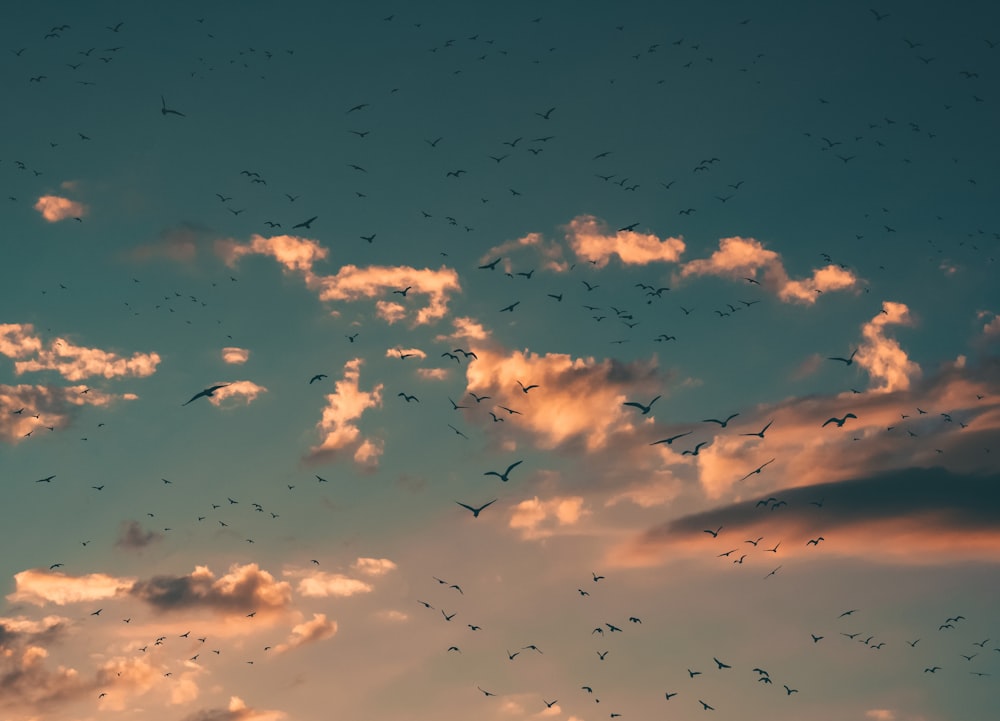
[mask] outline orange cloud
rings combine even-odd
[[[133,394],[114,395],[95,390],[83,393],[87,388],[81,386],[67,387],[52,387],[21,384],[16,386],[0,385],[0,440],[18,444],[36,432],[47,433],[49,429],[61,429],[70,425],[83,405],[106,407],[118,400],[133,400],[137,397]]]
[[[521,413],[509,418],[540,447],[549,449],[573,442],[581,442],[586,449],[591,451],[603,448],[613,434],[634,431],[637,413],[621,405],[637,393],[644,402],[661,391],[655,361],[624,363],[609,358],[599,362],[592,358],[573,358],[565,354],[537,354],[517,351],[511,354],[475,347],[477,357],[466,365],[467,392],[490,396],[497,406],[505,406]],[[525,395],[517,384],[538,386]],[[497,412],[507,418],[507,413],[498,408]]]
[[[435,336],[435,342],[480,341],[487,340],[490,336],[490,332],[481,323],[470,317],[457,317],[450,319],[454,330],[449,334],[442,334]]]
[[[684,277],[704,275],[718,276],[742,281],[746,278],[757,278],[758,270],[762,272],[761,284],[784,301],[813,304],[820,293],[827,291],[845,290],[858,287],[859,279],[850,271],[833,264],[814,270],[810,277],[799,280],[790,279],[779,254],[766,248],[754,238],[728,237],[719,240],[719,248],[709,258],[691,260],[683,265],[680,275]]]
[[[242,400],[247,405],[256,400],[261,393],[267,392],[267,388],[248,380],[230,381],[227,385],[215,391],[208,399],[211,404],[217,407],[221,407],[223,403],[229,399],[235,399]]]
[[[84,217],[88,212],[88,208],[85,204],[55,195],[44,195],[39,198],[33,207],[38,210],[46,221],[53,223],[72,218]]]
[[[317,425],[317,429],[322,437],[321,442],[310,449],[310,458],[317,459],[328,457],[352,446],[356,452],[363,450],[360,462],[370,465],[378,456],[375,447],[360,437],[360,431],[357,422],[366,410],[381,406],[383,385],[379,383],[370,391],[362,391],[359,386],[360,370],[363,360],[356,357],[345,364],[343,378],[335,382],[335,392],[326,396],[327,404]]]
[[[617,256],[621,263],[628,265],[645,265],[656,262],[677,263],[685,249],[684,241],[679,238],[667,238],[662,240],[653,234],[638,233],[633,231],[610,231],[606,223],[593,216],[583,215],[575,218],[565,227],[567,240],[577,257],[593,262],[599,268],[605,267],[613,256]]]
[[[369,583],[340,574],[317,571],[293,571],[286,574],[301,577],[295,590],[303,596],[319,598],[332,597],[348,597],[358,594],[371,592],[373,588]]]
[[[886,327],[892,325],[912,326],[914,322],[906,305],[902,303],[885,301],[881,312],[862,327],[863,340],[857,351],[856,361],[868,374],[875,385],[871,390],[879,392],[889,392],[908,389],[912,381],[920,375],[921,369],[915,362],[911,361],[897,341],[886,336],[885,331]]]
[[[326,615],[321,613],[314,613],[312,619],[294,626],[288,639],[274,648],[275,652],[280,654],[306,644],[330,638],[335,635],[338,629],[338,624],[334,621],[327,620]]]
[[[61,605],[110,599],[126,595],[136,579],[114,577],[101,573],[94,573],[81,576],[70,576],[62,573],[37,569],[29,569],[15,574],[15,591],[7,596],[8,601],[16,603],[23,602],[40,606],[50,603]]]
[[[414,324],[419,325],[431,323],[447,315],[449,296],[462,290],[456,272],[444,266],[437,270],[427,268],[421,269],[405,266],[369,266],[362,268],[352,265],[344,265],[334,276],[313,276],[307,279],[308,286],[318,292],[322,301],[354,301],[387,295],[393,291],[409,288],[405,297],[426,296],[427,304],[414,312],[409,301],[392,299],[388,303],[382,298],[381,317],[391,323],[412,315]]]
[[[226,709],[209,709],[196,712],[185,717],[182,721],[283,721],[288,717],[284,712],[273,710],[259,710],[248,707],[242,699],[236,696],[232,696]]]
[[[68,380],[76,381],[95,376],[110,378],[126,376],[141,377],[152,375],[161,359],[157,353],[136,353],[130,358],[125,358],[115,353],[87,347],[77,346],[62,338],[57,338],[46,347],[35,333],[32,324],[1,324],[0,329],[0,353],[15,359],[15,374],[20,375],[26,372],[54,370]]]
[[[479,263],[484,264],[489,263],[498,256],[503,257],[504,270],[509,273],[513,271],[513,266],[509,254],[529,250],[539,255],[543,261],[543,268],[555,272],[566,272],[569,268],[569,264],[563,257],[562,247],[556,242],[546,241],[541,233],[530,233],[519,238],[506,241],[492,248],[480,258]]]
[[[312,277],[314,263],[327,259],[328,250],[310,239],[287,235],[264,237],[254,233],[249,244],[240,244],[233,240],[217,241],[216,252],[227,265],[233,266],[243,257],[249,255],[265,255],[273,258],[288,271],[298,271]]]
[[[510,528],[521,532],[522,538],[534,540],[548,537],[563,531],[565,527],[573,526],[582,518],[590,514],[589,510],[584,507],[584,499],[580,496],[553,497],[543,501],[536,496],[516,504],[511,512],[508,524]]]
[[[226,347],[222,349],[222,358],[225,363],[237,365],[246,363],[249,359],[250,351],[247,349],[236,347]]]
[[[412,356],[419,359],[425,359],[427,356],[426,352],[418,348],[401,348],[396,347],[392,348],[387,348],[385,352],[385,357],[390,358],[400,358],[404,356]]]
[[[391,560],[384,558],[375,558],[359,557],[352,566],[356,571],[365,575],[374,576],[382,576],[396,569],[397,565]]]
[[[269,572],[262,570],[255,562],[243,565],[234,564],[224,576],[218,577],[206,566],[197,566],[192,573],[179,576],[167,575],[155,576],[148,580],[136,581],[129,589],[129,594],[163,610],[180,610],[199,607],[240,615],[253,611],[261,613],[282,610],[289,605],[291,598],[291,586],[286,582],[276,580]]]

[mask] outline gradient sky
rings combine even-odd
[[[1000,676],[1000,218],[998,165],[1000,12],[987,3],[905,3],[463,3],[171,3],[139,13],[133,3],[27,3],[0,22],[2,262],[0,266],[0,717],[6,720],[319,721],[691,719],[854,721],[993,720]]]

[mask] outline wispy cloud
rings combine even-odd
[[[312,619],[293,626],[288,639],[274,648],[275,653],[283,653],[306,644],[328,639],[334,636],[339,628],[336,621],[328,620],[325,614],[319,613],[314,613]]]
[[[73,576],[62,573],[37,569],[29,569],[15,574],[15,591],[7,595],[7,600],[16,603],[22,602],[40,606],[50,603],[60,605],[109,599],[125,596],[136,580],[131,578],[119,578],[100,573],[93,573],[80,576]]]
[[[896,325],[910,326],[915,324],[907,306],[902,303],[886,301],[882,303],[882,311],[862,327],[863,340],[858,349],[856,361],[868,374],[874,384],[873,390],[881,392],[890,392],[898,390],[906,390],[920,374],[920,367],[910,359],[899,343],[886,335],[887,326]]]
[[[160,532],[144,529],[138,521],[132,520],[122,522],[118,538],[115,543],[117,547],[128,550],[140,550],[162,540],[163,536]]]
[[[0,439],[12,443],[24,441],[29,434],[42,433],[67,427],[71,424],[83,406],[106,407],[119,400],[135,400],[135,394],[110,394],[95,390],[84,393],[85,387],[58,387],[20,384],[16,386],[0,385]]]
[[[238,347],[224,347],[222,350],[222,358],[225,363],[237,365],[247,363],[251,352],[247,349]]]
[[[248,706],[240,697],[232,696],[227,708],[209,709],[198,711],[184,717],[183,721],[283,721],[288,717],[284,712],[273,710],[258,710]]]

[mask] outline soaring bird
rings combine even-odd
[[[829,360],[833,360],[842,362],[849,366],[853,364],[855,356],[859,349],[855,349],[848,358],[836,357],[828,357]]]
[[[721,428],[726,428],[729,421],[739,415],[739,413],[734,413],[729,416],[724,420],[720,420],[712,418],[708,419],[704,419],[700,422],[711,422],[719,424]]]
[[[313,216],[307,220],[292,226],[292,229],[296,229],[300,228],[311,229],[311,223],[316,220],[319,216]]]
[[[494,471],[486,471],[483,475],[487,476],[492,475],[497,476],[501,481],[506,482],[509,480],[508,475],[512,469],[523,463],[523,459],[518,461],[510,464],[502,474],[498,472]]]
[[[309,383],[311,384],[317,381],[322,380],[328,377],[326,374],[316,374],[310,379]]]
[[[831,423],[835,423],[838,427],[842,427],[848,418],[858,419],[856,415],[852,413],[847,413],[844,417],[840,418],[832,417],[827,420],[823,423],[821,427],[824,427]]]
[[[649,402],[648,405],[644,405],[638,402],[625,402],[621,405],[635,407],[641,410],[643,415],[647,415],[650,411],[652,406],[662,395],[658,395]]]
[[[664,443],[670,445],[673,441],[691,434],[694,431],[690,431],[685,433],[677,435],[664,439],[659,440],[650,444],[651,445],[663,444]]]
[[[184,114],[178,111],[171,109],[166,106],[164,97],[161,94],[161,115],[165,116],[169,114],[173,114],[182,117],[186,117]]]
[[[473,513],[474,518],[478,518],[479,514],[486,508],[496,502],[497,499],[494,499],[482,505],[477,508],[460,502],[455,501],[457,504]]]
[[[216,391],[222,388],[226,387],[231,384],[224,384],[214,385],[199,392],[181,406],[185,406],[190,403],[201,397],[212,397]]]

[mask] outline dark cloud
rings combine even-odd
[[[143,529],[140,523],[134,520],[129,520],[122,523],[118,539],[115,544],[118,547],[130,550],[137,550],[142,549],[162,539],[163,535],[158,532]]]
[[[241,566],[233,566],[225,576],[217,577],[207,568],[198,566],[192,574],[178,576],[174,575],[155,576],[149,580],[137,581],[130,590],[130,594],[158,608],[166,610],[202,607],[231,612],[246,613],[252,610],[273,610],[285,607],[291,600],[291,586],[286,582],[278,581],[269,573],[258,568],[255,563]]]

